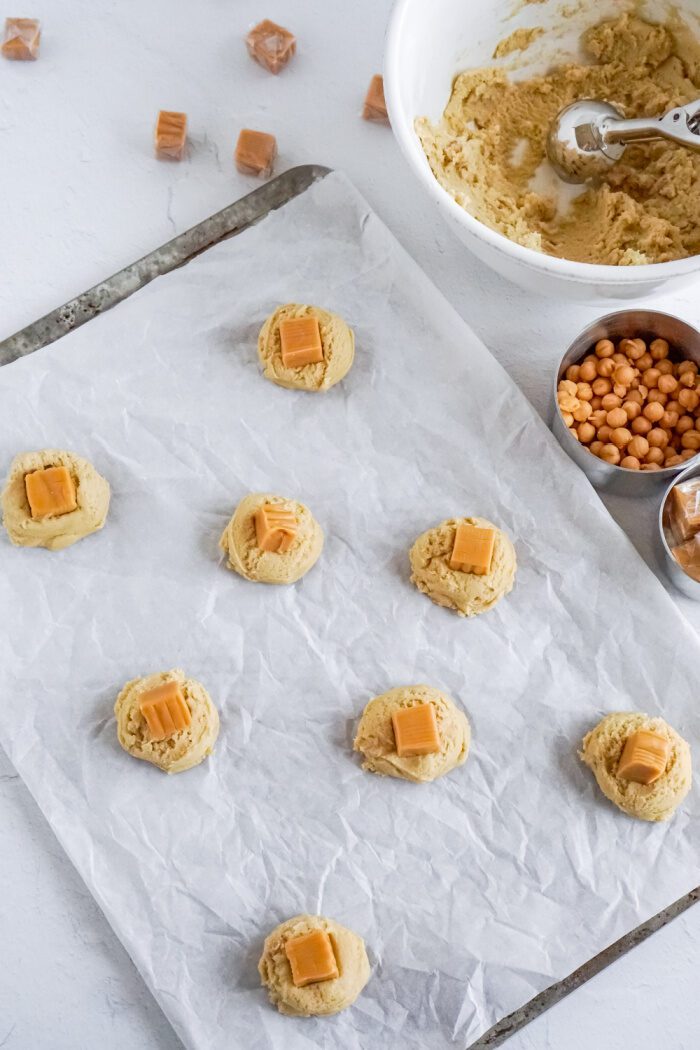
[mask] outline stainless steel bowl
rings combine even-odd
[[[661,558],[667,575],[673,584],[689,598],[700,601],[700,583],[688,575],[680,566],[672,555],[667,524],[671,490],[676,485],[693,478],[700,477],[700,462],[694,458],[685,469],[678,474],[667,488],[661,502],[658,519],[658,538]]]
[[[587,327],[571,345],[560,362],[553,385],[551,427],[560,444],[586,475],[596,488],[617,494],[639,496],[656,493],[674,477],[700,461],[700,454],[683,463],[656,471],[637,471],[610,464],[593,455],[572,436],[561,416],[557,401],[557,387],[569,366],[576,363],[589,353],[599,340],[609,338],[614,341],[627,337],[641,337],[650,342],[653,338],[663,338],[676,348],[681,350],[685,358],[692,360],[700,367],[700,332],[677,317],[652,310],[624,310],[604,316]]]

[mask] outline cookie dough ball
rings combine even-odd
[[[186,677],[182,670],[176,669],[128,681],[119,694],[114,707],[119,743],[133,757],[152,763],[167,773],[178,773],[196,766],[212,753],[219,731],[219,718],[218,713],[207,691],[198,681]],[[163,740],[152,740],[146,720],[141,712],[139,704],[143,694],[170,681],[177,682],[190,712],[191,724]]]
[[[485,519],[474,517],[466,517],[447,520],[420,535],[411,549],[409,555],[412,570],[411,581],[435,603],[455,611],[461,616],[471,617],[487,611],[512,590],[516,569],[516,555],[512,542],[504,532]],[[496,534],[490,571],[483,575],[451,569],[450,562],[457,527],[461,524],[493,529]]]
[[[321,554],[324,538],[323,531],[309,509],[300,502],[269,494],[254,493],[247,496],[240,502],[219,541],[219,545],[228,557],[228,567],[251,581],[273,584],[290,584],[296,582],[311,569]],[[296,518],[297,530],[289,549],[282,551],[265,551],[258,544],[255,519],[256,512],[265,505],[279,506],[293,511]]]
[[[106,519],[110,498],[110,485],[95,469],[91,463],[74,453],[63,450],[47,449],[42,451],[21,453],[13,460],[2,496],[3,523],[13,545],[29,547],[42,547],[52,550],[60,550],[102,528]],[[74,508],[61,513],[33,516],[27,494],[25,479],[26,475],[54,467],[65,468],[69,474],[74,492]]]
[[[311,391],[325,391],[343,379],[353,365],[355,341],[353,332],[341,317],[315,306],[290,303],[279,307],[264,323],[258,338],[258,352],[265,377],[278,385],[291,389]],[[281,352],[280,321],[300,317],[314,317],[318,320],[323,350],[323,361],[298,367],[288,367],[283,364]]]
[[[691,755],[688,743],[661,718],[633,712],[616,712],[608,715],[584,737],[579,758],[593,771],[600,788],[607,798],[628,815],[649,821],[663,821],[669,819],[690,790],[692,778]],[[647,785],[621,778],[617,775],[620,759],[627,739],[639,730],[647,730],[663,737],[670,743],[670,756],[665,769],[659,778]]]
[[[470,744],[470,727],[467,718],[447,695],[427,685],[400,686],[373,699],[367,705],[360,720],[353,748],[364,755],[363,769],[376,773],[421,783],[429,782],[449,772],[466,761]],[[392,717],[395,711],[429,702],[434,705],[440,741],[440,751],[428,754],[400,758],[396,751]]]
[[[358,935],[330,919],[320,916],[298,915],[277,926],[266,938],[258,968],[263,986],[267,987],[270,1000],[282,1014],[297,1016],[319,1016],[335,1014],[353,1003],[368,981],[370,970],[364,942]],[[324,930],[329,934],[340,977],[296,987],[293,982],[291,967],[285,951],[285,943],[293,938],[310,933],[315,930]]]

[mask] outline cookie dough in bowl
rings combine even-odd
[[[174,669],[134,679],[126,683],[119,694],[114,707],[119,743],[133,757],[152,763],[167,773],[179,773],[196,766],[212,753],[219,731],[219,715],[207,691],[201,683],[186,676],[182,670]]]
[[[275,928],[266,938],[258,968],[262,983],[267,989],[270,1000],[282,1014],[305,1017],[332,1015],[352,1005],[368,981],[370,969],[364,942],[357,934],[329,918],[302,914],[289,919]],[[305,952],[306,973],[293,972],[291,961],[295,956],[294,940],[305,938],[307,947],[313,933],[320,944],[320,951],[327,954],[330,964],[313,972],[314,958],[309,959],[309,947]],[[319,944],[312,944],[314,955],[319,953]]]
[[[661,718],[635,712],[617,712],[608,715],[583,738],[580,758],[592,771],[603,794],[626,814],[646,821],[664,821],[669,819],[689,792],[692,780],[692,765],[689,744]]]
[[[371,700],[363,712],[354,742],[354,749],[364,755],[363,769],[381,775],[404,779],[417,783],[426,783],[446,774],[466,762],[470,744],[470,725],[465,715],[447,695],[427,685],[397,687]],[[399,754],[394,722],[397,715],[411,711],[416,714],[424,710],[425,705],[432,705],[434,713],[434,741],[431,748],[430,733],[426,738],[423,725],[409,727],[409,743],[415,745],[407,749],[412,754]],[[418,739],[424,742],[424,746],[415,747]]]
[[[14,457],[2,495],[3,522],[12,543],[18,546],[41,547],[54,551],[63,549],[103,527],[107,516],[110,499],[110,485],[87,460],[68,450],[46,449],[39,451],[22,453]]]
[[[477,517],[461,517],[446,520],[420,535],[411,548],[409,555],[412,572],[411,581],[435,603],[454,611],[460,616],[471,617],[489,610],[513,588],[516,569],[516,556],[514,547],[506,533],[487,520]],[[484,533],[493,532],[491,559],[476,572],[454,567],[453,557],[458,534],[467,525]]]
[[[298,501],[271,494],[253,493],[245,497],[239,504],[220,538],[219,545],[228,557],[228,567],[248,580],[270,584],[292,584],[310,570],[321,554],[324,538],[323,531],[308,507]]]
[[[258,337],[258,351],[265,378],[283,387],[308,391],[325,391],[343,379],[353,365],[355,345],[354,333],[341,317],[316,306],[291,303],[280,306],[265,322]],[[289,331],[289,347],[283,344],[283,336]]]

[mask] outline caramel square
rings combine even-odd
[[[396,752],[399,757],[410,757],[434,753],[440,750],[441,745],[434,704],[430,702],[425,703],[399,709],[392,713],[392,719],[396,748]]]
[[[295,53],[296,47],[296,38],[290,31],[266,18],[253,28],[246,37],[246,46],[251,57],[273,74],[278,74],[288,63]]]
[[[478,575],[485,575],[490,571],[495,541],[495,530],[460,523],[456,529],[453,548],[449,564],[453,570],[471,573]]]
[[[141,694],[139,701],[139,708],[148,726],[151,740],[156,741],[163,740],[188,727],[191,723],[191,713],[178,682],[170,680]]]
[[[256,541],[258,546],[264,551],[271,552],[284,553],[290,549],[297,532],[297,520],[293,511],[279,505],[265,504],[255,512]]]
[[[640,730],[628,736],[618,766],[617,777],[646,785],[653,783],[664,773],[671,751],[670,743],[666,738],[652,731]]]
[[[39,54],[40,38],[41,34],[39,20],[24,18],[6,18],[4,40],[1,48],[3,56],[11,60],[36,60]]]
[[[187,114],[173,111],[159,111],[154,134],[156,156],[161,159],[181,160],[185,154],[187,131]]]
[[[383,81],[382,75],[377,74],[372,77],[365,99],[362,116],[366,120],[375,122],[388,123],[388,114],[385,99]]]
[[[309,364],[322,362],[324,358],[319,323],[316,317],[307,316],[282,320],[279,327],[281,346],[281,353],[283,365],[291,368],[302,367]]]
[[[239,135],[235,151],[235,163],[240,173],[257,175],[261,177],[268,177],[272,172],[277,152],[276,138],[270,134],[249,129],[242,129]]]
[[[671,553],[685,573],[695,580],[700,582],[700,534],[698,534],[685,543],[671,549]]]
[[[330,936],[325,930],[318,929],[290,939],[285,944],[285,952],[291,968],[294,986],[301,987],[313,983],[339,978],[339,971]]]
[[[674,486],[671,491],[670,524],[672,532],[677,544],[682,544],[689,540],[700,531],[700,479],[696,478]]]
[[[53,516],[59,516],[74,511],[77,507],[75,484],[69,470],[64,466],[53,466],[27,473],[24,479],[27,498],[32,518],[37,519]]]

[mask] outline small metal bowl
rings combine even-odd
[[[669,542],[668,515],[671,491],[675,485],[700,476],[700,462],[694,458],[684,470],[668,485],[661,502],[658,519],[658,536],[661,559],[668,578],[677,588],[689,598],[700,601],[700,583],[687,574],[681,567],[671,553],[671,546]]]
[[[642,337],[648,342],[662,337],[700,367],[700,332],[677,317],[656,311],[629,309],[609,314],[589,325],[571,345],[562,359],[555,377],[552,394],[552,431],[563,448],[583,471],[597,489],[621,495],[648,495],[656,492],[673,477],[700,461],[700,456],[690,458],[684,463],[654,471],[637,471],[610,464],[593,455],[571,435],[561,415],[557,400],[557,388],[568,367],[577,363],[588,354],[599,340],[606,338],[617,341],[623,338]]]

